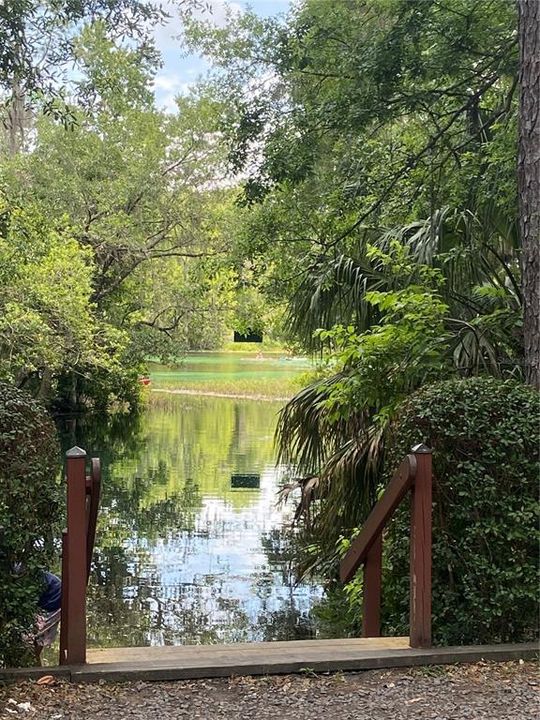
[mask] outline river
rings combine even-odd
[[[272,389],[306,369],[303,363],[274,358],[258,360],[239,354],[206,354],[188,358],[187,364],[175,370],[154,366],[148,404],[141,417],[119,421],[114,429],[87,428],[83,441],[88,451],[102,457],[104,488],[88,607],[88,638],[90,647],[242,642],[313,637],[318,633],[310,610],[323,594],[319,585],[307,583],[295,584],[291,570],[285,529],[290,526],[291,508],[280,507],[275,500],[285,468],[276,467],[273,441],[277,415],[284,402],[220,396],[220,389],[240,387],[240,396],[255,382],[263,398],[269,385]],[[181,388],[191,393],[202,392],[206,386],[214,396],[175,394]]]

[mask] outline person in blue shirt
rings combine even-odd
[[[38,600],[38,607],[47,612],[54,612],[60,609],[61,605],[61,579],[52,573],[47,571],[43,571],[44,588]]]
[[[48,571],[42,571],[43,581],[43,588],[37,602],[39,610],[36,619],[34,633],[32,637],[36,663],[41,666],[41,655],[43,648],[52,645],[56,636],[57,630],[61,617],[61,590],[62,586],[60,578]]]
[[[26,636],[27,641],[33,642],[37,662],[40,663],[40,658],[43,647],[50,645],[54,640],[60,619],[62,586],[61,579],[49,571],[41,570],[42,584],[36,604],[38,609],[33,632]],[[2,565],[10,565],[3,538],[3,529],[0,525],[0,559]],[[25,570],[24,563],[16,562],[10,569],[14,576],[24,582]]]

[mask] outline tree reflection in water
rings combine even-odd
[[[322,594],[316,585],[295,585],[283,525],[287,518],[275,501],[282,471],[274,466],[273,436],[279,403],[155,394],[142,417],[104,426],[87,422],[70,428],[65,445],[78,444],[102,458],[104,490],[89,597],[89,643],[95,646],[210,643],[302,638],[315,635],[310,609]],[[260,474],[260,488],[231,488],[232,474]]]

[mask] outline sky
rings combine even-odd
[[[195,55],[184,56],[180,43],[175,37],[180,33],[180,19],[172,1],[164,4],[171,18],[166,25],[158,28],[155,33],[156,43],[162,55],[163,65],[154,82],[156,100],[159,107],[169,111],[174,111],[176,106],[174,100],[176,96],[187,92],[191,84],[208,69],[208,64],[203,57]],[[241,13],[248,7],[261,16],[267,17],[284,13],[290,8],[291,0],[209,0],[212,7],[212,13],[204,16],[212,19],[215,24],[219,25],[224,23],[226,6],[230,7],[233,13]]]

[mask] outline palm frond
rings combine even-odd
[[[385,231],[365,233],[355,247],[315,258],[290,304],[291,329],[312,349],[317,347],[312,333],[317,329],[352,324],[360,334],[380,321],[377,309],[365,301],[366,292],[392,290],[396,280],[381,264],[369,259],[366,252],[368,242],[389,254],[395,240],[407,248],[412,261],[409,279],[400,277],[401,286],[415,283],[416,266],[432,266],[440,271],[444,280],[440,295],[450,310],[445,325],[451,340],[443,339],[449,346],[448,367],[463,375],[488,374],[496,376],[519,376],[521,372],[522,341],[520,328],[521,304],[518,244],[516,228],[492,208],[486,206],[478,213],[441,208],[428,219]],[[387,426],[379,420],[374,423],[375,409],[353,412],[347,419],[330,422],[325,402],[335,384],[343,380],[353,368],[348,368],[335,376],[316,381],[298,393],[282,410],[277,433],[280,462],[291,463],[303,479],[296,484],[301,488],[308,485],[308,479],[316,477],[316,492],[303,493],[296,520],[309,517],[309,532],[325,547],[319,557],[323,563],[335,555],[339,535],[361,525],[374,502],[384,455]],[[414,388],[427,379],[414,375]]]

